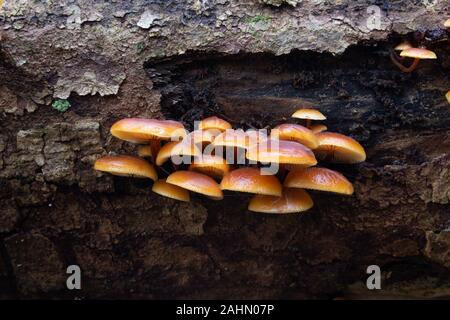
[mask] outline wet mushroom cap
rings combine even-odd
[[[327,130],[327,126],[326,126],[322,124],[313,124],[315,125],[311,125],[311,127],[309,129],[315,134],[322,132]]]
[[[259,144],[251,146],[247,151],[246,156],[247,159],[260,162],[267,163],[293,164],[300,165],[307,167],[316,165],[317,161],[313,152],[308,148],[297,142],[271,139]]]
[[[313,151],[319,160],[324,160],[337,163],[347,163],[349,164],[363,162],[366,158],[366,154],[364,148],[355,140],[350,137],[338,133],[330,132],[323,132],[316,134],[320,145]]]
[[[293,114],[292,115],[293,118],[305,119],[310,120],[325,120],[326,118],[320,111],[316,109],[302,108],[303,109],[299,109]]]
[[[241,168],[232,171],[225,175],[221,182],[220,186],[222,190],[226,190],[242,192],[261,194],[277,196],[281,196],[282,190],[281,184],[275,176],[271,175],[262,175],[259,169],[253,168]]]
[[[158,194],[163,196],[181,201],[188,202],[190,201],[190,196],[189,191],[173,184],[169,184],[164,180],[158,180],[153,183],[152,191]]]
[[[114,175],[124,176],[128,176],[142,178],[149,178],[155,181],[158,179],[156,171],[152,165],[143,159],[138,157],[123,155],[118,155],[116,156],[107,156],[97,159],[94,165],[94,169],[96,170],[110,173]]]
[[[225,131],[218,135],[214,140],[212,144],[216,147],[232,147],[245,148],[249,147],[250,142],[250,138],[249,137],[244,131],[240,130],[234,130],[230,129],[230,130]]]
[[[446,94],[446,98],[447,100],[449,104],[450,102],[450,89]]]
[[[399,51],[401,51],[412,48],[412,46],[409,41],[404,41],[402,42],[395,47],[394,50]]]
[[[271,132],[271,138],[282,140],[293,141],[300,143],[311,149],[315,149],[318,145],[318,141],[313,132],[309,129],[303,126],[295,124],[282,124],[273,128]]]
[[[349,195],[353,194],[354,190],[353,185],[340,173],[329,169],[316,167],[311,167],[289,172],[284,182],[284,187],[293,188],[311,189]]]
[[[186,136],[186,131],[182,123],[176,121],[168,120],[145,119],[137,118],[128,118],[120,120],[113,124],[110,130],[111,134],[119,139],[135,143],[147,143],[151,140],[168,140]]]
[[[189,166],[189,170],[199,172],[205,174],[214,178],[221,178],[228,173],[230,169],[228,164],[227,164],[226,160],[221,157],[213,155],[203,155],[200,157],[195,157],[193,163]]]
[[[424,48],[411,48],[403,50],[400,54],[400,56],[418,59],[437,59],[437,58],[436,54],[432,51],[428,50]]]
[[[173,156],[185,156],[189,157],[196,156],[200,156],[202,153],[200,149],[190,140],[186,140],[178,141],[173,141],[169,142],[162,147],[158,153],[155,162],[157,166],[161,166],[169,159]]]
[[[215,116],[211,116],[200,121],[199,125],[199,129],[203,130],[212,129],[217,129],[223,131],[227,130],[232,128],[231,124],[228,122],[222,119]]]
[[[223,193],[218,183],[214,181],[211,177],[197,172],[189,171],[181,170],[183,171],[177,171],[171,174],[167,177],[166,182],[194,192],[202,194],[216,200],[219,200],[223,199]]]
[[[152,149],[150,145],[142,145],[140,146],[139,146],[137,151],[140,158],[141,157],[153,157],[152,153]]]
[[[264,213],[283,214],[292,213],[296,213],[308,210],[313,206],[313,201],[309,195],[305,190],[299,189],[294,189],[284,188],[281,197],[276,196],[264,195],[255,195],[250,201],[248,208],[249,211]]]

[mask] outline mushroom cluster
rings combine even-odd
[[[233,129],[229,122],[214,116],[201,120],[198,124],[198,129],[189,133],[180,122],[168,120],[142,119],[135,118],[123,119],[113,124],[111,134],[119,139],[138,144],[138,156],[122,155],[109,155],[95,161],[94,169],[116,175],[144,178],[148,178],[154,181],[152,191],[162,196],[182,201],[190,201],[190,191],[201,194],[215,200],[224,199],[224,190],[254,194],[248,206],[249,211],[268,213],[295,213],[309,210],[313,205],[313,201],[305,189],[331,192],[350,196],[354,191],[352,184],[341,173],[317,165],[318,161],[353,164],[364,161],[366,157],[364,149],[357,141],[345,135],[327,131],[326,125],[310,123],[326,119],[322,113],[315,109],[299,109],[291,116],[305,121],[304,125],[293,123],[280,124],[268,132],[264,130],[247,130]]]

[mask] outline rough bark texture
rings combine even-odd
[[[448,16],[448,1],[231,1],[223,0],[157,1],[117,1],[93,3],[87,0],[51,2],[6,0],[0,14],[0,297],[107,298],[328,298],[344,295],[359,297],[369,294],[352,283],[365,280],[367,265],[379,264],[384,272],[384,292],[404,297],[445,296],[449,293],[450,235],[448,229],[450,189],[450,110],[444,96],[449,87],[450,49],[447,32],[440,27]],[[314,193],[315,208],[302,215],[270,216],[246,212],[247,195],[228,194],[220,204],[197,196],[189,205],[165,199],[150,193],[151,183],[99,174],[91,169],[94,160],[108,152],[135,153],[135,146],[111,138],[108,131],[113,121],[129,116],[182,119],[188,127],[202,116],[218,114],[243,127],[273,125],[287,118],[298,105],[315,103],[328,117],[329,129],[351,135],[361,141],[368,152],[368,162],[357,166],[334,166],[355,182],[355,196],[347,197]],[[388,49],[404,36],[424,44],[438,53],[439,60],[422,62],[416,72],[404,75],[389,62]],[[83,273],[83,290],[75,292],[65,289],[66,269],[69,264],[79,264]],[[371,4],[381,9],[381,24],[373,31],[367,27]],[[55,99],[68,99],[73,106],[63,114],[50,106]]]

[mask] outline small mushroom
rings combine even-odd
[[[316,167],[311,167],[289,172],[284,182],[284,186],[290,188],[295,188],[310,189],[337,193],[349,195],[353,194],[354,190],[353,185],[340,173],[329,169]]]
[[[283,164],[300,165],[304,167],[313,166],[317,164],[317,161],[312,151],[300,143],[291,141],[275,140],[273,139],[250,147],[247,151],[246,155],[247,159],[264,163],[276,163]]]
[[[225,148],[226,152],[226,156],[225,157],[229,162],[233,161],[234,163],[243,164],[245,163],[245,149],[248,148],[252,140],[243,130],[235,130],[231,129],[223,132],[216,137],[211,145],[216,149],[215,152],[218,152],[217,148]],[[231,152],[229,148],[233,151],[233,158],[229,156],[229,152]]]
[[[187,133],[182,123],[170,120],[163,120],[136,118],[128,118],[120,120],[113,124],[110,130],[111,134],[119,139],[134,143],[150,144],[151,151],[152,155],[156,155],[159,151],[161,145],[160,140],[177,140],[185,137]]]
[[[338,133],[330,132],[322,132],[315,135],[318,137],[319,146],[314,151],[317,158],[321,160],[338,163],[350,163],[348,164],[363,162],[366,158],[366,154],[364,148],[355,140],[350,137]]]
[[[250,143],[250,139],[248,135],[242,130],[235,130],[231,129],[223,132],[217,136],[214,140],[212,144],[215,146],[222,147],[231,147],[244,148],[242,149],[248,148]]]
[[[322,132],[327,130],[327,126],[326,126],[322,124],[315,124],[310,126],[310,130],[315,134]]]
[[[182,123],[176,121],[168,120],[145,119],[139,118],[128,118],[120,120],[113,124],[110,130],[111,134],[119,139],[135,143],[148,143],[152,140],[169,140],[177,138],[183,138],[187,133]]]
[[[224,176],[220,184],[221,189],[224,190],[252,193],[270,195],[277,196],[281,196],[282,192],[282,186],[278,179],[272,175],[262,175],[259,169],[253,168],[242,168],[231,171]]]
[[[231,124],[228,122],[222,119],[215,116],[213,116],[204,119],[200,121],[199,125],[199,129],[204,130],[213,129],[217,129],[221,131],[224,131],[232,128]]]
[[[412,58],[414,59],[412,64],[408,67],[406,67],[391,55],[391,59],[396,66],[401,70],[404,72],[409,73],[415,70],[420,61],[420,60],[425,59],[438,59],[437,58],[436,54],[432,51],[428,50],[424,48],[414,48],[412,47],[401,51],[400,56],[403,57],[407,57]]]
[[[264,195],[259,194],[254,196],[250,201],[248,208],[249,211],[264,213],[281,214],[296,213],[305,211],[313,207],[313,201],[309,195],[305,190],[299,189],[294,189],[284,188],[281,197],[276,196]]]
[[[315,149],[318,145],[318,141],[313,132],[309,129],[303,126],[295,124],[281,124],[272,129],[271,134],[271,138],[282,140],[293,141],[300,143],[311,149]]]
[[[291,117],[301,119],[305,119],[306,121],[306,127],[309,128],[312,120],[325,120],[326,118],[319,110],[315,109],[306,108],[302,108],[293,113]]]
[[[394,48],[395,51],[401,51],[412,48],[412,46],[410,42],[408,41],[403,41]]]
[[[186,156],[190,157],[201,156],[202,152],[191,140],[183,140],[181,141],[174,141],[166,143],[160,150],[157,155],[155,164],[156,163],[157,166],[161,166],[169,159],[173,156]]]
[[[446,98],[447,100],[449,104],[450,102],[450,89],[446,94]]]
[[[155,181],[158,179],[156,171],[152,165],[143,159],[138,157],[123,155],[118,155],[116,156],[107,156],[97,159],[94,165],[94,169],[99,171],[111,173],[111,174],[121,176],[128,176],[140,178],[149,178]]]
[[[450,19],[447,19],[444,23],[444,27],[449,28],[450,28]]]
[[[214,181],[211,177],[197,172],[181,170],[182,171],[177,171],[171,174],[167,177],[166,182],[194,192],[202,194],[207,196],[215,200],[219,200],[223,199],[223,194],[221,189],[218,183]]]
[[[165,181],[167,180],[158,180],[153,183],[152,191],[158,194],[163,196],[181,201],[188,202],[190,201],[190,196],[189,191],[173,184],[170,184]]]
[[[226,160],[221,157],[213,155],[203,155],[200,157],[196,157],[193,162],[189,167],[189,171],[194,171],[202,173],[212,177],[220,179],[221,178],[230,171],[229,165],[227,164]]]

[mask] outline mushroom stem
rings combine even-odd
[[[311,119],[306,119],[306,127],[309,128],[310,128],[311,124]]]
[[[415,70],[417,66],[420,61],[420,59],[415,58],[413,62],[409,67],[405,67],[402,63],[399,62],[394,51],[392,50],[391,49],[390,55],[391,61],[402,71],[406,73],[409,73]]]
[[[158,153],[161,147],[161,144],[160,140],[151,140],[150,143],[150,147],[152,156],[152,160],[155,161]]]

